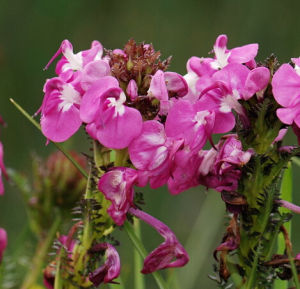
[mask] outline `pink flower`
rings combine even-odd
[[[247,125],[248,120],[243,107],[238,101],[242,99],[247,100],[253,96],[257,92],[263,89],[267,86],[270,76],[269,70],[264,67],[259,67],[250,71],[248,68],[240,64],[233,63],[226,66],[226,67],[216,73],[211,77],[203,77],[199,79],[196,85],[196,89],[200,92],[200,100],[202,104],[202,107],[215,111],[216,117],[214,129],[213,128],[214,133],[224,133],[229,131],[235,126],[235,119],[232,113],[234,109],[242,118]]]
[[[83,96],[82,100],[82,104],[80,108],[80,116],[82,120],[88,124],[86,128],[87,132],[105,146],[110,148],[121,149],[127,147],[133,139],[137,137],[140,133],[142,128],[142,117],[138,110],[125,106],[126,96],[119,86],[118,82],[115,78],[108,76],[99,79],[91,86]]]
[[[88,63],[102,59],[103,49],[101,44],[97,41],[93,41],[90,50],[81,51],[75,54],[74,53],[72,44],[67,40],[63,40],[60,47],[58,50],[50,60],[48,64],[46,65],[45,69],[47,69],[54,60],[61,54],[63,54],[63,56],[58,62],[56,66],[56,73],[63,79],[68,82],[73,80],[78,75],[77,71],[81,71]]]
[[[66,83],[63,79],[56,77],[46,81],[44,88],[45,96],[41,108],[41,128],[44,135],[53,142],[63,142],[72,136],[81,126],[81,120],[79,114],[79,108],[81,100],[81,93],[74,87],[72,83]]]
[[[155,188],[160,187],[166,183],[170,176],[172,168],[172,162],[175,154],[184,141],[180,140],[174,140],[166,136],[163,125],[157,121],[153,120],[144,122],[142,132],[129,146],[129,153],[131,161],[138,170],[146,171],[146,175],[150,180],[150,187]]]
[[[245,64],[249,63],[253,67],[255,64],[254,58],[256,57],[258,50],[258,44],[250,44],[235,48],[231,49],[227,49],[227,40],[228,40],[226,35],[223,34],[218,36],[214,45],[213,49],[215,56],[215,60],[211,64],[212,69],[221,69],[230,63],[234,63]]]
[[[187,253],[183,247],[179,242],[174,234],[165,224],[144,212],[138,209],[130,208],[129,212],[135,216],[139,218],[154,228],[165,240],[161,245],[154,250],[145,258],[144,262],[144,266],[141,272],[145,274],[151,273],[161,269],[177,267],[181,267],[185,265],[189,261],[189,257]]]
[[[187,190],[188,189],[199,185],[198,174],[198,170],[201,160],[198,155],[198,150],[192,151],[189,146],[185,146],[184,148],[176,152],[173,165],[172,174],[168,180],[168,188],[171,194],[175,195]]]
[[[242,150],[242,146],[236,135],[230,135],[222,138],[216,146],[217,150],[213,148],[208,151],[200,151],[199,155],[201,159],[201,163],[198,170],[199,174],[199,182],[203,185],[209,188],[212,188],[220,192],[224,191],[237,191],[238,181],[241,175],[240,168],[246,164],[250,159],[252,154],[250,150],[246,151],[246,152]]]
[[[89,279],[93,284],[96,288],[97,287],[102,283],[106,284],[107,283],[116,283],[112,281],[120,275],[120,260],[118,252],[116,250],[111,244],[107,243],[102,243],[94,246],[91,250],[92,251],[106,251],[106,259],[104,264],[98,268],[93,272],[89,274]]]
[[[217,155],[216,162],[217,171],[221,174],[223,174],[227,170],[232,168],[232,166],[236,166],[241,167],[245,165],[250,159],[252,154],[250,150],[246,151],[243,151],[241,142],[238,140],[237,135],[228,135],[222,138],[226,141],[224,141]]]
[[[215,116],[214,112],[204,107],[198,102],[193,104],[188,101],[184,100],[178,100],[170,110],[165,124],[166,134],[168,137],[172,137],[178,139],[184,139],[186,145],[189,145],[192,150],[196,149],[201,149],[205,144],[207,140],[211,135],[215,122]]]
[[[98,80],[103,77],[111,75],[110,74],[110,68],[109,64],[105,61],[101,60],[97,60],[89,63],[84,67],[78,78],[78,81],[80,81],[80,87],[85,91],[86,91]]]
[[[188,84],[189,88],[189,92],[185,98],[191,100],[195,100],[200,96],[196,89],[196,82],[203,76],[207,77],[211,77],[216,71],[225,67],[230,63],[247,64],[249,68],[255,68],[256,64],[254,59],[257,54],[258,48],[258,44],[251,44],[240,47],[235,48],[228,50],[226,46],[227,44],[227,35],[219,35],[217,38],[213,48],[213,51],[215,55],[215,58],[201,58],[193,56],[188,60],[187,65],[187,69],[188,73],[184,77]]]
[[[2,228],[0,228],[0,263],[2,260],[3,254],[7,246],[7,235],[6,231]]]
[[[0,141],[0,195],[3,195],[4,193],[4,187],[2,179],[2,173],[7,179],[8,177],[8,175],[5,167],[3,158],[4,156],[4,152],[2,143]]]
[[[300,126],[300,75],[299,66],[300,58],[293,58],[292,60],[295,64],[295,68],[288,64],[283,64],[276,72],[273,77],[272,83],[272,87],[275,100],[284,108],[277,109],[277,115],[281,122],[285,124],[290,125],[294,124],[297,128],[293,129],[299,137],[298,133],[299,133],[298,129]]]
[[[134,191],[133,186],[137,179],[138,175],[135,169],[119,167],[112,170],[104,174],[100,179],[98,184],[98,188],[104,195],[106,199],[111,201],[111,205],[108,209],[108,213],[112,218],[117,225],[122,226],[126,218],[126,215],[129,209],[133,204]]]
[[[188,93],[188,87],[186,82],[182,76],[174,72],[165,72],[158,70],[153,76],[151,80],[150,86],[148,92],[148,96],[157,98],[160,102],[160,114],[167,114],[171,106],[170,97],[182,97]]]

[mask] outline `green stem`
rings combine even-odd
[[[115,150],[115,159],[114,163],[116,167],[121,166],[125,166],[128,158],[128,151],[126,147],[125,149],[117,150]]]
[[[247,280],[246,287],[244,288],[249,289],[253,289],[253,285],[254,285],[256,280],[257,268],[259,255],[257,251],[256,250],[254,260],[252,264],[251,270],[249,276]]]
[[[135,248],[134,250],[134,288],[139,289],[145,289],[145,283],[144,276],[140,271],[142,267],[143,263],[143,261],[139,253]],[[134,219],[134,230],[136,234],[137,238],[139,238],[141,241],[141,228],[139,219],[135,218]]]
[[[84,169],[80,166],[70,154],[66,151],[65,150],[61,144],[54,142],[52,142],[71,162],[80,172],[83,176],[87,178],[88,176],[88,175]],[[16,102],[11,98],[10,99],[11,103],[30,121],[37,129],[41,131],[41,128],[39,124]]]
[[[143,258],[145,258],[147,256],[147,252],[144,247],[142,243],[138,237],[136,235],[131,225],[126,221],[124,224],[124,229],[128,235],[134,246],[141,256]],[[159,273],[158,271],[152,273],[152,274],[159,288],[160,289],[167,289],[165,282]]]
[[[54,285],[54,289],[63,289],[63,281],[61,277],[61,261],[62,249],[59,255],[59,257],[57,261],[56,267],[55,278]]]
[[[294,258],[293,257],[290,249],[288,245],[286,249],[288,256],[291,266],[291,268],[296,289],[300,289],[300,286],[298,276],[297,270],[294,262]]]
[[[61,219],[60,216],[58,216],[51,227],[49,232],[46,238],[41,240],[34,255],[34,257],[32,261],[31,267],[21,287],[21,289],[28,289],[35,284],[39,276],[44,262],[50,246],[52,243],[58,228],[61,223]]]

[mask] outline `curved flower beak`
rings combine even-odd
[[[176,267],[181,267],[185,265],[189,261],[189,257],[187,253],[181,244],[180,244],[175,235],[165,224],[144,212],[140,210],[134,208],[130,208],[129,211],[131,214],[139,218],[157,230],[157,231],[165,240],[161,245],[154,250],[145,258],[144,262],[144,266],[141,272],[145,274],[151,273],[161,269]]]

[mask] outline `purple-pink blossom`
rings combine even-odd
[[[242,148],[241,142],[238,140],[236,135],[229,135],[222,138],[218,144],[216,145],[216,149],[212,148],[208,151],[200,151],[199,156],[201,157],[201,161],[198,172],[199,174],[199,183],[209,188],[212,188],[220,192],[224,191],[236,191],[241,173],[240,168],[244,166],[250,159],[252,155],[251,150],[243,151]]]
[[[231,49],[227,49],[227,42],[228,40],[227,35],[223,34],[218,36],[214,45],[213,50],[215,57],[214,61],[211,62],[211,67],[215,69],[221,69],[230,63],[234,63],[247,64],[251,67],[255,67],[256,66],[254,58],[256,57],[258,50],[258,44],[250,44],[235,48]]]
[[[89,279],[93,284],[93,285],[97,287],[102,283],[106,284],[107,283],[114,283],[116,282],[112,281],[120,275],[120,260],[119,255],[116,249],[111,244],[107,243],[102,243],[94,246],[91,250],[92,252],[99,251],[105,251],[106,259],[103,265],[98,268],[94,271],[89,274]]]
[[[138,218],[142,220],[154,228],[165,240],[161,245],[154,250],[145,258],[144,262],[144,266],[141,272],[145,274],[151,273],[161,269],[177,267],[181,267],[185,265],[189,260],[189,256],[184,248],[177,239],[174,233],[163,223],[155,218],[144,212],[140,210],[136,209],[132,207],[129,212]]]
[[[126,215],[129,209],[133,204],[134,191],[133,186],[137,180],[138,176],[136,170],[129,168],[118,167],[104,174],[100,179],[98,185],[99,190],[103,193],[106,199],[111,201],[111,205],[108,209],[107,212],[118,226],[122,226],[126,218]]]
[[[41,128],[44,135],[50,140],[56,142],[63,142],[72,136],[80,127],[82,122],[79,114],[79,110],[81,99],[81,95],[73,83],[67,83],[62,79],[58,77],[47,80],[44,89],[45,96],[40,110],[41,112]]]
[[[82,99],[82,104],[80,108],[80,116],[83,122],[87,123],[86,130],[94,139],[96,139],[105,146],[112,148],[119,149],[127,147],[133,139],[140,134],[142,127],[142,117],[139,111],[134,108],[129,107],[125,104],[126,100],[126,96],[120,87],[117,80],[110,76],[106,76],[99,79],[87,90]]]
[[[194,56],[189,59],[187,63],[187,73],[184,77],[187,82],[189,86],[189,90],[186,98],[193,101],[199,97],[199,94],[196,89],[196,84],[199,79],[204,76],[207,77],[211,77],[216,71],[224,69],[229,63],[245,64],[251,69],[255,68],[256,66],[255,58],[257,54],[258,48],[258,44],[250,44],[235,48],[231,49],[227,49],[227,36],[223,34],[218,36],[215,43],[213,47],[214,58],[208,58],[198,57]]]
[[[155,120],[150,121],[145,121],[143,124],[143,128],[141,133],[129,146],[129,153],[131,161],[137,169],[144,172],[144,177],[148,178],[152,188],[160,187],[166,183],[171,175],[173,167],[173,161],[176,151],[184,144],[182,139],[177,140],[167,137],[163,126],[164,125]]]
[[[103,52],[103,48],[101,44],[97,41],[93,41],[90,49],[83,51],[77,52],[79,53],[74,54],[72,44],[67,40],[63,40],[58,50],[50,60],[48,64],[46,65],[45,69],[47,69],[54,60],[62,53],[62,58],[58,62],[56,66],[56,74],[60,76],[63,79],[68,82],[74,79],[78,75],[78,71],[81,71],[89,62],[100,60],[102,57]]]
[[[277,109],[277,115],[281,122],[288,125],[293,125],[295,132],[299,138],[300,116],[300,77],[299,64],[300,58],[294,58],[291,60],[295,63],[295,68],[288,64],[283,64],[275,73],[272,80],[272,88],[275,99],[282,108]]]
[[[214,111],[204,108],[201,103],[197,102],[194,104],[186,100],[178,100],[170,110],[168,114],[165,126],[166,134],[168,136],[177,139],[183,139],[186,145],[188,145],[193,149],[201,149],[205,144],[212,134],[215,123],[215,115]]]

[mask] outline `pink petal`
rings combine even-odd
[[[193,56],[193,57],[190,58],[187,63],[187,71],[196,73],[199,76],[211,76],[216,70],[211,67],[211,62],[213,62],[213,59],[211,58],[201,58]]]
[[[250,44],[243,46],[234,48],[230,50],[230,54],[229,59],[228,58],[229,63],[242,63],[240,64],[246,63],[252,60],[256,57],[258,50],[258,44]]]
[[[265,67],[259,67],[250,71],[247,77],[245,84],[245,89],[246,93],[243,96],[243,100],[247,100],[252,97],[255,93],[263,89],[267,86],[270,79],[270,74],[269,70]]]
[[[278,142],[282,140],[286,134],[288,130],[289,129],[280,129],[278,134],[276,138],[274,139],[273,143]]]
[[[290,106],[300,95],[300,77],[292,67],[288,64],[283,64],[276,72],[273,77],[272,81],[272,85],[274,97],[279,104],[285,107]]]
[[[291,58],[292,62],[296,65],[300,67],[300,58]]]
[[[151,170],[155,169],[161,165],[166,159],[168,155],[168,150],[164,145],[166,138],[163,125],[157,121],[153,120],[151,121],[147,121],[143,123],[143,127],[142,132],[138,138],[137,138],[130,144],[129,149],[130,158],[136,168],[140,170]]]
[[[111,148],[117,149],[121,149],[127,147],[133,140],[135,138],[140,135],[142,128],[142,119],[141,115],[139,111],[133,108],[125,107],[125,112],[121,117],[119,114],[115,117],[111,117],[106,121],[103,122],[102,126],[98,126],[97,139],[105,146]],[[106,119],[106,113],[100,117]]]
[[[84,66],[91,62],[96,60],[96,61],[101,59],[102,57],[103,52],[103,48],[102,44],[98,41],[94,40],[91,45],[91,48],[87,50],[83,51],[82,50],[83,66]]]
[[[160,70],[158,70],[153,76],[151,80],[150,86],[148,91],[148,95],[156,98],[160,100],[168,100],[168,94],[167,87],[165,81],[164,72]]]
[[[235,90],[239,91],[239,92],[244,90],[244,86],[249,73],[249,69],[243,65],[236,63],[229,63],[228,65],[221,70],[216,72],[213,76],[213,80],[218,81],[220,81],[226,84],[226,86],[231,88],[231,91]]]
[[[97,60],[99,61],[94,61],[87,64],[84,68],[82,72],[80,82],[81,86],[85,91],[89,89],[96,81],[102,77],[107,76],[110,74],[110,67],[107,62],[106,62],[102,60]]]
[[[235,126],[235,118],[233,114],[234,113],[220,113],[220,112],[215,114],[215,120],[213,129],[213,133],[226,133],[231,131]]]
[[[296,111],[294,109],[290,108],[279,108],[281,109],[277,109],[276,113],[278,118],[281,119],[279,120],[285,124],[291,125],[293,123],[296,116]]]
[[[188,90],[188,86],[186,81],[185,80],[180,74],[173,72],[165,72],[164,75],[167,88],[168,91],[175,92],[180,97],[182,97],[187,94]]]
[[[213,122],[212,113],[206,110],[200,111],[197,110],[197,104],[194,105],[189,102],[185,100],[180,100],[174,104],[174,105],[170,110],[167,118],[165,127],[166,131],[166,135],[169,137],[173,137],[177,139],[181,138],[194,149],[196,146],[200,149],[203,147],[207,139],[207,135],[205,127]]]
[[[82,99],[80,109],[80,118],[81,118],[83,122],[89,123],[93,121],[94,121],[96,114],[100,107],[100,103],[101,99],[110,89],[119,87],[119,84],[116,78],[110,76],[106,76],[101,78],[92,85],[83,96]]]
[[[223,34],[218,36],[214,45],[214,50],[215,48],[226,49],[227,42],[228,40],[227,35]]]
[[[106,259],[105,263],[94,271],[90,273],[89,274],[89,279],[93,284],[96,288],[97,287],[102,283],[113,283],[112,281],[120,275],[120,259],[119,255],[117,251],[111,244],[107,243],[103,243],[101,244],[104,250],[106,246]]]
[[[43,114],[41,118],[41,128],[44,135],[50,140],[54,142],[61,142],[65,141],[73,135],[80,127],[82,122],[79,116],[79,110],[73,104],[68,111],[63,112],[56,109],[47,112],[47,114]]]

